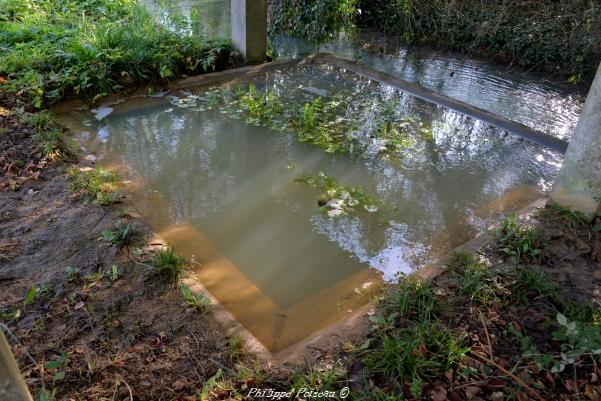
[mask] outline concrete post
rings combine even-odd
[[[551,200],[560,205],[568,207],[575,211],[580,212],[591,219],[599,208],[601,201],[601,63],[586,100],[573,136],[565,154],[563,164],[550,196]]]
[[[4,335],[2,328],[0,326],[0,400],[21,401],[33,401],[26,385],[21,375],[8,343]]]
[[[241,53],[247,63],[259,63],[265,61],[266,57],[267,43],[267,0],[231,0],[231,36],[234,47]]]

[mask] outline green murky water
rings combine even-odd
[[[144,216],[163,230],[186,223],[227,260],[235,274],[229,276],[230,283],[205,277],[207,287],[271,349],[277,350],[343,315],[366,300],[362,293],[378,275],[387,281],[438,260],[445,252],[467,240],[500,216],[505,210],[519,208],[547,191],[562,160],[557,154],[449,110],[422,101],[383,85],[330,66],[305,66],[265,73],[251,80],[258,93],[272,92],[281,109],[264,122],[251,117],[244,106],[228,99],[218,102],[213,88],[173,94],[160,105],[115,113],[90,126],[84,137],[84,146],[98,155],[100,163],[115,162],[124,168],[126,178],[143,182],[136,201]],[[293,125],[304,104],[318,100],[323,104],[337,101],[335,112],[322,117],[354,140],[350,151],[329,153],[316,144],[304,143]],[[404,148],[391,151],[383,147],[378,135],[382,113],[391,111],[396,127],[411,139]],[[358,195],[348,188],[359,188],[362,195],[374,200],[365,207],[344,208],[344,213],[333,213],[331,204],[320,208],[326,201],[343,202]],[[262,301],[251,300],[238,291],[224,290],[238,279],[241,287],[256,286]],[[304,332],[291,323],[291,330],[273,316],[309,316]],[[307,184],[307,176],[319,177],[321,172],[336,182],[334,187]],[[192,240],[187,250],[203,265],[203,247]],[[235,83],[239,91],[247,91],[249,81]],[[250,313],[256,302],[261,305],[256,314]]]

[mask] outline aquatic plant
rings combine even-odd
[[[295,180],[297,182],[305,183],[314,188],[318,189],[322,192],[318,200],[318,207],[330,217],[334,217],[355,212],[362,210],[371,213],[377,212],[380,208],[380,201],[365,194],[362,188],[358,187],[345,186],[333,178],[328,176],[322,172],[308,174]]]
[[[281,101],[276,94],[270,91],[261,92],[257,91],[254,85],[250,84],[247,92],[241,91],[237,93],[241,103],[248,115],[248,121],[254,123],[263,123],[274,116],[282,112]]]
[[[242,87],[226,88],[209,88],[201,94],[190,94],[184,98],[172,97],[171,102],[174,106],[202,111],[213,110],[233,119],[243,118],[247,123],[294,134],[300,142],[306,143],[316,146],[329,153],[349,152],[353,151],[362,152],[374,142],[376,151],[383,154],[400,156],[407,155],[417,144],[419,139],[429,141],[433,140],[431,131],[423,126],[422,122],[411,116],[400,115],[398,99],[369,101],[340,93],[334,94],[328,98],[317,96],[305,101],[286,99],[272,90],[261,90],[251,83],[247,88]],[[373,123],[367,127],[359,120],[362,115],[376,113]]]

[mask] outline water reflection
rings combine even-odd
[[[371,119],[394,100],[398,116],[415,118],[431,129],[432,139],[417,138],[416,147],[398,159],[369,154],[327,154],[311,146],[298,143],[293,134],[248,125],[244,121],[227,119],[220,111],[199,111],[195,107],[181,108],[168,104],[108,117],[92,139],[99,151],[117,153],[122,161],[143,176],[146,187],[159,195],[168,209],[156,212],[166,214],[173,223],[191,222],[254,283],[282,308],[289,307],[367,266],[380,270],[387,280],[430,262],[482,229],[508,207],[520,207],[546,190],[560,164],[558,155],[455,112],[422,101],[382,84],[348,74],[338,68],[311,66],[269,73],[253,81],[258,88],[270,87],[290,100],[318,96],[302,89],[309,85],[319,93],[340,94],[353,97],[346,114],[359,118],[359,132],[372,124]],[[362,213],[333,219],[316,212],[318,193],[293,180],[310,171],[322,171],[347,185],[356,185],[381,199],[386,207],[381,214]]]

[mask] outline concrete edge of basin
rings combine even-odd
[[[192,274],[190,274],[180,280],[181,283],[189,287],[193,295],[197,296],[202,294],[211,300],[210,316],[224,329],[226,337],[237,337],[243,340],[246,348],[263,361],[271,361],[273,358],[272,354],[251,332],[244,327],[208,289]],[[162,236],[153,230],[149,243],[154,247],[161,247],[168,243]]]
[[[370,324],[368,312],[375,308],[375,302],[372,301],[358,309],[348,316],[314,333],[295,344],[273,354],[270,360],[276,366],[310,361],[312,359],[307,354],[309,350],[319,350],[325,348],[333,343],[348,340],[345,335],[352,334],[356,337],[367,334]],[[494,241],[494,233],[500,226],[500,222],[496,222],[470,240],[451,250],[448,254],[458,251],[466,251],[475,252]],[[431,280],[448,271],[443,267],[443,262],[424,266],[411,274],[425,280]],[[548,198],[539,198],[520,209],[516,213],[516,217],[522,219],[530,215],[535,211],[545,207]]]
[[[557,151],[564,154],[568,145],[567,141],[539,131],[525,125],[480,108],[441,94],[431,89],[420,86],[367,66],[337,56],[329,53],[318,53],[313,57],[313,61],[328,63],[348,70],[356,74],[361,75],[393,87],[428,102],[448,108],[465,115],[482,121],[508,132],[512,133],[530,141]]]

